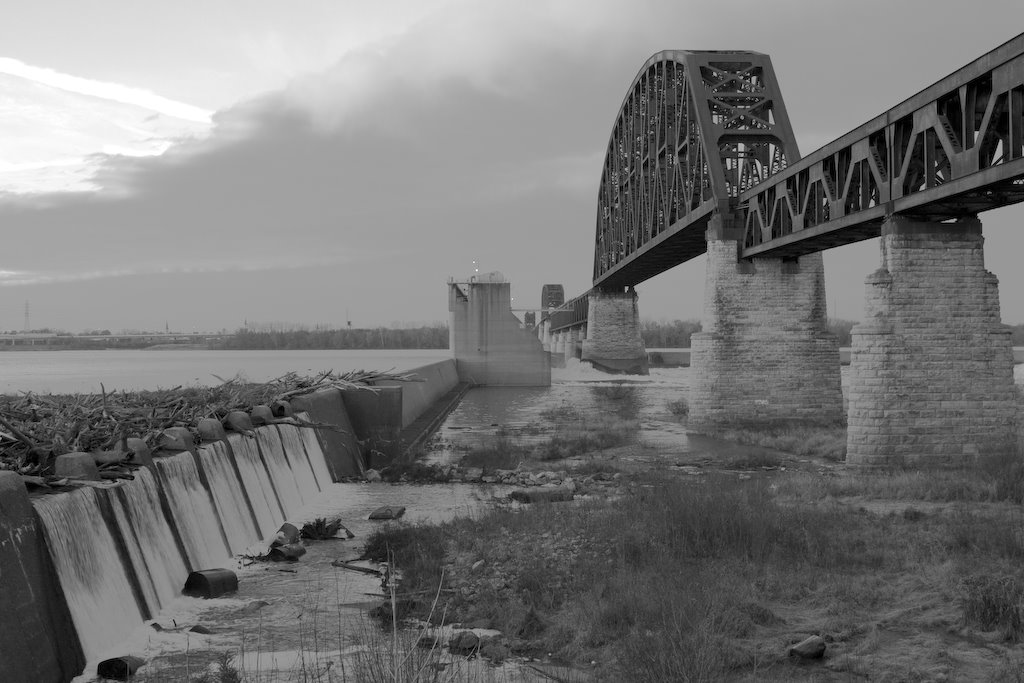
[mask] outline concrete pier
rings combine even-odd
[[[867,278],[864,322],[854,327],[849,386],[848,463],[864,465],[967,465],[974,457],[1006,453],[1014,446],[1016,411],[1010,331],[1001,324],[997,278],[984,267],[982,225],[975,217],[945,224],[893,216],[884,224],[881,240],[881,267]]]
[[[460,381],[479,385],[550,386],[550,357],[541,341],[530,330],[526,330],[511,311],[510,284],[498,273],[480,274],[464,282],[449,281],[450,345],[454,355]]]
[[[707,269],[704,297],[703,331],[691,337],[691,366],[693,370],[689,426],[697,429],[735,423],[822,422],[842,422],[843,410],[838,343],[836,337],[828,332],[822,258],[820,254],[806,255],[793,262],[774,258],[756,258],[751,262],[738,261],[739,231],[723,231],[721,219],[714,219],[708,232]]]
[[[590,362],[594,367],[611,373],[648,374],[648,359],[640,333],[638,305],[635,291],[630,287],[626,292],[604,292],[595,289],[589,293],[587,324],[587,335],[582,344],[581,360]]]

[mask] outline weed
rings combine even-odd
[[[555,422],[565,422],[578,421],[582,419],[582,414],[577,408],[567,403],[564,403],[559,406],[548,409],[540,412],[540,417],[548,421]]]
[[[1017,577],[1006,575],[996,576],[981,574],[966,577],[960,582],[961,603],[965,624],[987,630],[998,630],[1006,640],[1019,641],[1024,633],[1024,585]]]
[[[489,445],[473,449],[460,459],[460,465],[465,468],[478,467],[487,470],[494,470],[501,469],[508,470],[515,469],[526,456],[527,449],[507,438],[499,438]]]
[[[628,399],[634,399],[637,392],[637,387],[631,384],[621,383],[614,383],[608,385],[602,384],[596,385],[591,388],[594,395],[601,398],[617,401]]]
[[[689,405],[687,400],[684,396],[680,398],[670,401],[665,405],[671,414],[680,417],[686,417],[689,413]]]

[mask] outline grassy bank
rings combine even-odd
[[[391,551],[403,572],[402,594],[433,594],[441,586],[446,619],[499,629],[505,635],[502,645],[510,654],[552,654],[604,680],[820,680],[824,672],[883,680],[1006,680],[1022,661],[1019,642],[1024,631],[1024,520],[1014,506],[1018,491],[977,494],[995,504],[972,510],[964,506],[932,509],[895,502],[887,473],[860,475],[846,484],[806,473],[742,481],[722,474],[678,480],[661,473],[633,480],[630,492],[619,500],[501,510],[435,527],[392,527],[375,536],[370,545]],[[787,646],[815,633],[828,642],[828,658],[811,666],[786,658]],[[893,503],[873,509],[845,498],[852,493]],[[408,601],[405,607],[425,617],[426,602]]]

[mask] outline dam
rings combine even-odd
[[[274,534],[281,524],[334,482],[362,476],[367,463],[382,467],[400,452],[403,436],[415,432],[417,420],[450,403],[460,390],[454,359],[410,370],[421,381],[392,383],[357,391],[327,389],[295,398],[291,403],[296,419],[321,425],[316,428],[296,426],[293,420],[279,420],[242,433],[228,432],[188,450],[159,450],[125,482],[86,481],[58,492],[29,490],[15,472],[0,472],[0,572],[5,588],[0,594],[0,640],[5,646],[0,661],[0,681],[66,681],[79,674],[86,663],[111,654],[130,633],[178,597],[190,572],[232,566],[232,557]]]

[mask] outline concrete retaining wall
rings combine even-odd
[[[402,382],[386,380],[375,383],[375,386],[397,386],[401,388],[402,402],[402,410],[401,425],[403,429],[410,425],[439,399],[456,386],[460,382],[454,358],[426,365],[405,372],[422,381]]]
[[[329,470],[334,481],[338,481],[344,478],[360,476],[364,470],[363,454],[354,428],[349,418],[342,396],[342,392],[336,389],[328,389],[294,398],[291,402],[295,409],[306,413],[312,422],[334,425],[335,429],[320,429],[316,431]]]
[[[56,579],[51,561],[45,545],[39,519],[32,507],[20,476],[12,472],[0,472],[0,645],[0,681],[36,681],[43,683],[66,681],[79,673],[84,665],[84,657],[70,618],[62,590]]]

